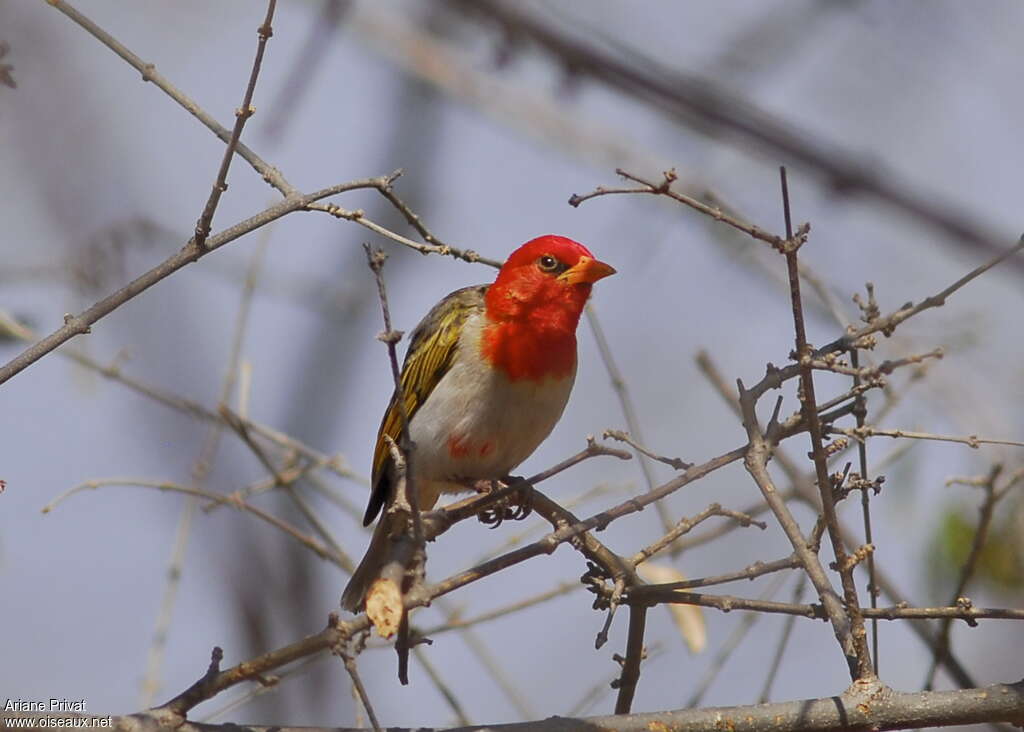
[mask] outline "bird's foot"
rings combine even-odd
[[[490,507],[481,511],[478,517],[480,522],[495,528],[499,526],[506,520],[522,520],[528,517],[532,512],[532,487],[526,483]],[[484,495],[521,481],[521,479],[509,476],[500,481],[496,480],[490,481],[486,480],[478,481],[474,484],[474,489]]]

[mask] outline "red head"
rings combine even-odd
[[[485,336],[483,347],[485,357],[506,371],[510,377],[540,379],[548,375],[564,376],[575,362],[575,331],[583,308],[590,294],[594,282],[616,272],[612,267],[596,259],[586,247],[568,238],[552,235],[545,235],[527,242],[509,256],[486,295],[487,315],[492,324]]]

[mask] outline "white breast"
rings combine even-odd
[[[485,315],[473,315],[467,320],[452,365],[411,420],[410,435],[416,446],[413,463],[416,479],[439,483],[434,491],[445,492],[467,490],[451,481],[470,479],[498,479],[506,476],[532,453],[549,434],[562,414],[572,388],[575,376],[575,362],[571,374],[561,379],[549,378],[540,383],[527,380],[511,381],[502,373],[486,364],[479,356],[480,338]]]

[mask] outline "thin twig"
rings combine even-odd
[[[817,593],[850,666],[851,673],[857,676],[856,653],[854,648],[849,621],[841,600],[832,587],[817,557],[811,550],[799,527],[785,503],[781,498],[767,470],[767,464],[773,452],[772,447],[765,438],[758,425],[752,392],[745,390],[740,382],[740,399],[744,425],[751,443],[745,450],[745,467],[757,484],[792,546]]]
[[[938,293],[928,297],[916,304],[909,302],[899,309],[885,316],[880,317],[864,326],[823,347],[815,352],[815,357],[819,354],[845,350],[857,341],[878,332],[888,335],[892,333],[898,325],[926,310],[943,306],[950,296],[981,275],[1024,249],[1024,236],[1022,236],[1015,245],[1003,251],[987,262],[977,267]]]
[[[729,518],[735,521],[737,526],[756,526],[764,531],[768,525],[748,515],[738,511],[723,508],[720,504],[714,503],[692,518],[683,518],[666,534],[655,542],[634,554],[630,559],[634,566],[638,565],[664,549],[707,519],[715,516]]]
[[[202,248],[210,232],[211,223],[223,192],[227,190],[227,175],[246,122],[255,112],[252,101],[267,42],[273,33],[272,26],[273,17],[276,7],[276,0],[269,0],[265,18],[258,30],[258,44],[248,83],[243,96],[242,104],[235,112],[235,123],[228,141],[209,197],[195,227],[194,242],[197,247]]]
[[[747,223],[727,213],[717,206],[711,206],[688,195],[674,191],[671,187],[678,177],[674,168],[664,172],[662,182],[653,182],[617,167],[616,174],[622,177],[640,184],[640,188],[615,188],[599,187],[589,193],[582,195],[573,195],[569,200],[570,205],[576,207],[584,201],[600,196],[618,194],[649,194],[666,196],[694,209],[701,213],[769,244],[774,248],[779,250],[786,246],[786,241],[760,227]]]
[[[157,71],[154,64],[145,62],[112,36],[64,0],[46,0],[49,4],[55,7],[110,49],[142,74],[142,79],[153,83],[198,120],[226,144],[231,140],[232,132],[221,125],[194,101],[179,90]],[[501,263],[481,256],[473,251],[440,244],[423,245],[408,239],[364,217],[360,211],[349,212],[342,209],[336,210],[345,214],[341,217],[359,223],[384,236],[423,253],[431,253],[449,256],[469,262],[478,262],[499,268]],[[299,196],[300,192],[289,183],[278,168],[267,162],[239,141],[235,149],[265,181],[279,191],[287,200]],[[398,206],[398,199],[389,193],[390,185],[373,186],[405,216],[408,206]],[[304,209],[335,212],[310,202]],[[7,378],[0,370],[0,383]]]
[[[333,217],[358,224],[376,233],[422,254],[435,254],[450,257],[471,263],[480,263],[496,268],[500,268],[502,263],[482,256],[473,250],[461,249],[447,245],[423,244],[410,239],[394,232],[369,219],[361,209],[349,210],[334,204],[324,204],[312,203],[305,209],[329,214]],[[390,186],[381,186],[376,189],[383,194],[390,190]],[[396,200],[393,195],[389,200]]]
[[[347,182],[308,194],[291,196],[251,217],[230,227],[207,239],[204,248],[189,244],[125,286],[100,300],[76,316],[69,314],[65,316],[64,325],[30,347],[0,368],[0,385],[75,336],[90,332],[91,326],[122,305],[167,277],[211,252],[254,230],[297,210],[304,210],[315,201],[340,193],[363,188],[377,188],[385,183],[386,177]]]
[[[860,475],[862,480],[861,501],[865,543],[874,546],[870,509],[870,496],[872,492],[867,482],[868,472],[868,465],[866,444],[864,440],[858,440],[858,456]],[[875,582],[875,568],[874,553],[867,555],[868,585],[867,589],[872,609],[877,607],[878,591]],[[871,619],[872,652],[873,668],[876,677],[879,673],[879,644],[877,619]],[[867,414],[866,400],[862,391],[855,398],[855,408],[854,415],[859,429],[865,425]],[[859,371],[859,349],[853,348],[851,352],[851,365]],[[858,391],[862,384],[862,375],[856,372],[853,376],[853,389]],[[766,692],[768,686],[766,681]]]
[[[674,469],[680,471],[688,469],[692,464],[675,457],[668,457],[656,454],[633,439],[629,433],[618,430],[609,430],[604,430],[603,437],[606,439],[611,438],[628,444],[643,455],[647,457],[670,466]]]
[[[684,604],[712,608],[727,612],[739,610],[800,616],[820,620],[829,620],[829,616],[821,604],[806,604],[759,600],[729,595],[698,593],[680,590],[654,590],[638,594],[635,600],[627,595],[623,600],[623,604]],[[999,620],[1024,620],[1024,608],[978,608],[966,602],[956,606],[930,607],[904,607],[894,606],[873,608],[863,607],[859,609],[863,617],[894,621],[910,619],[953,619],[973,623],[980,619]]]
[[[622,672],[619,678],[618,691],[615,707],[615,714],[630,714],[633,699],[640,676],[640,667],[644,654],[644,648],[643,644],[647,610],[646,606],[632,606],[630,613],[626,655],[622,663]]]
[[[811,484],[812,478],[805,476],[792,460],[781,450],[776,449],[772,460],[783,470],[793,486],[791,490],[781,494],[784,502],[795,496],[805,503],[815,512],[819,510],[817,492]],[[728,386],[706,352],[700,352],[698,356],[698,365],[722,398],[738,415],[742,416],[742,409],[733,390]],[[875,584],[896,605],[908,604],[906,599],[895,584],[882,571],[876,564]],[[976,683],[968,672],[952,654],[947,654],[944,662],[947,669],[963,688],[975,687]],[[917,620],[910,620],[910,626],[912,630],[928,648],[934,651],[937,641],[937,637],[929,623]],[[852,537],[853,533],[843,527],[841,532],[844,537]],[[852,541],[848,544],[849,551],[856,548]],[[714,538],[714,531],[708,531],[709,538]],[[689,542],[695,542],[702,537],[696,537]],[[756,514],[752,509],[746,513]]]
[[[798,569],[803,567],[797,555],[793,554],[787,557],[771,561],[759,560],[740,570],[712,576],[689,579],[669,583],[649,584],[633,588],[629,593],[634,599],[641,598],[647,594],[657,594],[665,590],[677,589],[682,590],[712,586],[745,580],[749,581],[770,574],[790,569]]]
[[[853,679],[864,679],[874,675],[870,654],[864,636],[863,620],[858,613],[859,605],[855,583],[838,522],[827,464],[827,454],[824,449],[822,428],[816,401],[813,372],[809,364],[811,348],[806,339],[798,266],[798,245],[784,248],[790,285],[791,303],[795,335],[796,358],[801,367],[800,380],[803,417],[808,429],[823,514],[835,557],[836,568],[839,573],[850,626],[850,637],[841,639]],[[793,239],[786,170],[783,166],[780,170],[787,240]],[[852,649],[845,644],[852,640]]]
[[[828,432],[845,435],[862,442],[869,437],[880,437],[901,438],[950,442],[963,444],[975,449],[983,445],[999,445],[1017,447],[1024,447],[1024,442],[1011,440],[985,438],[981,438],[976,435],[960,436],[954,436],[899,429],[885,429],[873,427],[869,425],[860,425],[854,428],[831,427]]]
[[[374,274],[384,322],[384,330],[377,338],[386,344],[400,419],[400,445],[406,469],[405,479],[406,493],[412,512],[412,523],[417,550],[422,553],[425,541],[418,502],[419,497],[414,483],[414,454],[415,446],[411,439],[409,429],[409,416],[403,396],[401,373],[397,352],[397,344],[403,336],[402,332],[393,330],[383,274],[383,266],[388,256],[380,249],[374,251],[369,244],[364,244],[368,265]],[[424,559],[421,554],[418,573],[422,573],[422,563]]]
[[[273,683],[260,683],[241,694],[227,703],[202,717],[199,721],[203,723],[209,723],[219,717],[243,706],[259,696],[276,691],[281,687],[281,683],[287,679],[294,678],[311,670],[314,665],[324,660],[328,657],[324,654],[308,656],[287,670],[276,674],[273,678]],[[262,679],[271,680],[265,674]]]
[[[345,668],[351,680],[360,702],[368,717],[375,732],[380,732],[381,728],[376,714],[367,692],[359,674],[356,662],[356,656],[357,652],[343,647],[345,644],[341,644],[342,647],[336,652],[341,656]]]
[[[233,133],[221,125],[192,99],[179,90],[157,71],[155,65],[144,61],[106,31],[64,0],[47,0],[48,4],[63,13],[134,68],[141,73],[143,82],[151,82],[192,115],[226,144],[230,142]],[[237,142],[235,149],[238,154],[243,157],[264,180],[287,197],[297,195],[298,191],[288,182],[277,168],[263,160],[244,144]]]

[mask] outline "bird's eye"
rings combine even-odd
[[[538,265],[541,270],[547,272],[553,272],[558,269],[559,263],[557,259],[550,255],[543,255],[538,260]]]

